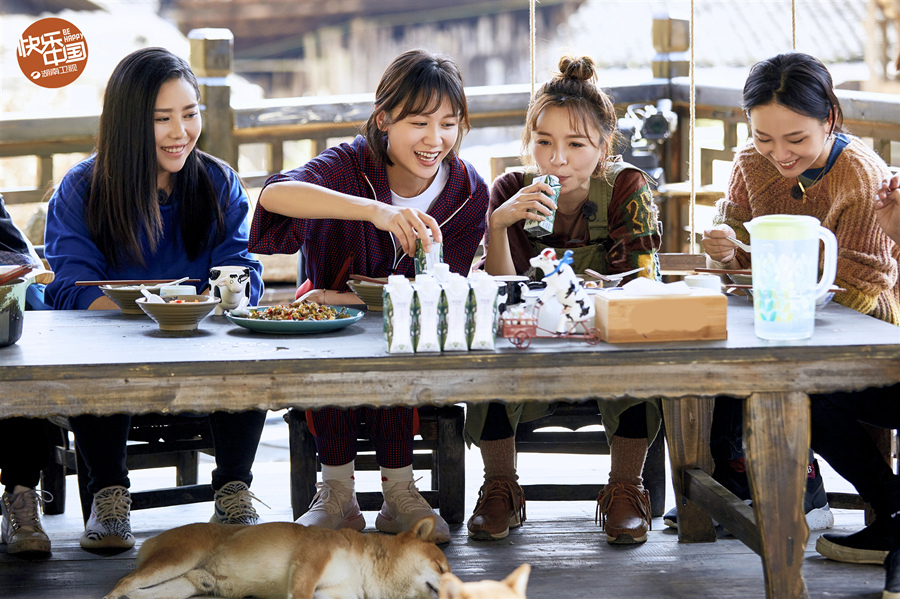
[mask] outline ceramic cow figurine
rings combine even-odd
[[[556,329],[557,334],[563,335],[571,332],[577,323],[592,319],[594,315],[594,303],[576,276],[571,266],[571,250],[567,250],[561,260],[557,259],[555,249],[547,248],[530,260],[530,264],[534,267],[542,270],[545,274],[543,280],[547,283],[547,287],[536,302],[536,306],[540,306],[553,294],[562,307],[562,311]]]
[[[215,315],[221,315],[227,310],[241,310],[247,307],[250,301],[251,269],[245,266],[219,266],[210,269],[209,280],[210,289],[213,296],[221,298],[221,302],[215,306]]]

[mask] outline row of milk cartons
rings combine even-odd
[[[451,273],[447,264],[434,264],[430,273],[416,275],[414,283],[402,276],[390,276],[383,290],[384,308],[384,330],[388,353],[399,353],[486,350],[494,348],[498,287],[492,276],[480,271],[473,272],[468,278],[456,273]]]

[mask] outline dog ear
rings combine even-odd
[[[414,536],[426,541],[432,541],[432,536],[435,526],[435,516],[426,516],[426,517],[418,521],[410,531],[413,532]]]
[[[531,568],[529,564],[522,564],[507,577],[503,582],[509,586],[517,595],[524,598],[526,595],[526,588]]]
[[[462,581],[454,575],[448,572],[443,574],[441,578],[441,586],[439,590],[439,599],[462,599]]]

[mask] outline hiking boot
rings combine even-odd
[[[889,552],[884,562],[885,576],[885,587],[882,595],[882,599],[900,599],[900,549],[895,548]]]
[[[226,484],[215,493],[214,513],[209,522],[214,523],[228,524],[251,525],[258,523],[259,517],[252,503],[252,499],[259,499],[250,492],[249,488],[243,481],[233,481]]]
[[[307,526],[317,526],[334,530],[345,528],[361,531],[365,528],[365,520],[360,511],[355,493],[338,481],[323,481],[316,484],[317,492],[314,496],[307,512],[297,519],[296,523]]]
[[[510,528],[519,527],[525,520],[525,499],[523,489],[514,479],[506,477],[496,477],[485,480],[479,492],[479,496],[473,514],[467,524],[468,534],[472,539],[489,541],[502,539],[508,536]]]
[[[808,465],[806,492],[804,498],[804,510],[809,531],[822,530],[832,528],[834,524],[834,516],[828,504],[824,484],[819,468],[817,460],[813,459]]]
[[[598,497],[596,520],[605,528],[608,544],[637,544],[646,542],[648,532],[652,527],[651,521],[649,491],[635,485],[622,483],[612,483],[605,486]]]
[[[127,549],[133,547],[135,543],[130,524],[130,510],[131,500],[129,491],[123,486],[112,486],[102,489],[94,495],[89,519],[85,526],[85,530],[80,539],[80,546],[85,549]]]
[[[384,493],[384,500],[381,510],[377,516],[375,525],[379,531],[395,534],[409,530],[420,520],[428,516],[435,516],[435,525],[432,539],[436,544],[450,542],[449,527],[442,517],[436,513],[418,491],[414,481],[396,483]]]
[[[16,486],[13,490],[21,488],[25,490],[12,493],[4,492],[0,501],[0,510],[2,510],[2,524],[0,524],[0,542],[8,544],[7,553],[12,555],[21,553],[38,554],[49,554],[51,550],[51,544],[47,534],[43,531],[40,519],[40,508],[44,501],[40,493],[34,489]],[[53,500],[51,495],[48,501]]]
[[[883,564],[892,547],[890,534],[886,525],[882,524],[877,518],[872,524],[857,532],[849,535],[845,535],[834,533],[825,533],[818,538],[816,544],[816,551],[822,555],[835,561],[864,564]]]

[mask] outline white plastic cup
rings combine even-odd
[[[161,287],[159,293],[160,297],[169,297],[181,295],[198,295],[195,287],[191,285],[170,285]]]
[[[707,273],[700,274],[685,275],[684,281],[689,287],[696,288],[703,288],[717,291],[721,291],[721,280],[718,275]]]

